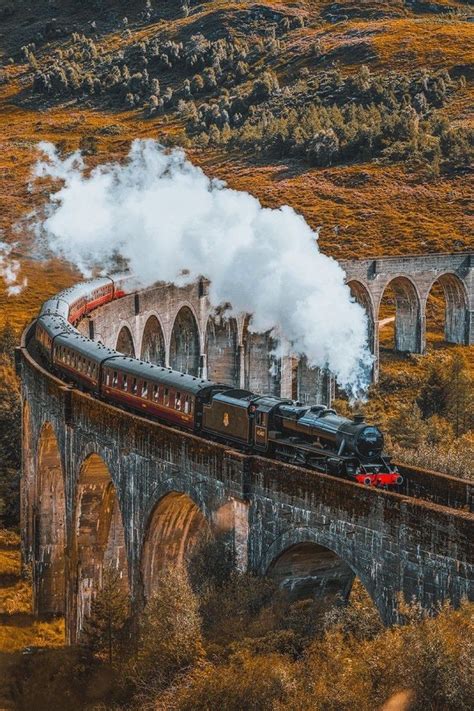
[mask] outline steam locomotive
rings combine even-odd
[[[375,426],[365,423],[361,415],[352,420],[339,416],[336,411],[321,405],[305,406],[291,400],[255,393],[221,384],[129,357],[81,335],[74,326],[85,315],[98,306],[130,292],[131,278],[128,274],[89,281],[62,292],[44,304],[35,325],[34,346],[45,367],[83,390],[109,402],[210,439],[232,445],[249,452],[278,458],[325,473],[345,477],[369,486],[393,487],[402,484],[402,478],[383,451],[384,441],[381,431]]]

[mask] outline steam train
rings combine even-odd
[[[80,334],[75,326],[80,319],[95,308],[130,292],[132,276],[120,275],[89,281],[62,292],[44,304],[36,321],[34,333],[34,347],[43,364],[50,370],[85,391],[114,404],[202,436],[240,448],[245,451],[277,458],[326,473],[348,478],[367,486],[392,487],[401,485],[402,479],[397,469],[383,453],[384,441],[381,431],[375,426],[365,423],[361,415],[352,420],[339,416],[336,411],[322,405],[304,406],[292,400],[263,395],[196,377],[126,356]]]

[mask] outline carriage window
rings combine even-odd
[[[123,389],[126,390],[127,390],[128,385],[127,382],[127,375],[124,374],[123,377]]]
[[[117,371],[114,371],[113,375],[112,384],[113,386],[117,386],[118,382],[118,375]]]
[[[158,400],[158,396],[159,392],[158,385],[154,384],[153,387],[153,398],[156,402]]]
[[[166,388],[164,390],[164,403],[167,407],[169,404],[169,390],[170,389]]]
[[[134,378],[132,384],[132,393],[136,394],[137,392],[137,380],[138,379]]]
[[[142,385],[142,397],[147,397],[148,395],[148,384],[145,380]]]
[[[189,412],[190,408],[189,397],[187,396],[185,398],[184,407],[184,411],[187,415]]]
[[[179,410],[181,409],[181,396],[179,392],[176,392],[175,401],[175,407],[178,411]]]

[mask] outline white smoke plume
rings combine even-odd
[[[16,246],[16,244],[10,244],[0,241],[0,278],[2,278],[6,286],[7,296],[16,296],[22,292],[27,285],[28,282],[26,276],[20,283],[19,279],[20,267],[20,262],[11,256],[13,250]]]
[[[51,252],[77,265],[86,276],[98,268],[109,270],[118,254],[126,260],[131,270],[145,286],[161,280],[183,284],[203,276],[211,280],[210,299],[214,306],[229,302],[235,313],[252,313],[252,331],[262,332],[273,328],[290,342],[293,352],[306,355],[311,366],[330,367],[340,384],[351,396],[360,396],[367,386],[371,363],[366,341],[367,325],[365,311],[353,300],[344,280],[344,272],[335,260],[320,253],[317,246],[317,235],[292,208],[266,209],[252,195],[227,188],[224,183],[210,179],[198,168],[191,164],[180,150],[167,151],[152,140],[138,140],[133,143],[125,164],[104,164],[87,173],[81,156],[77,152],[63,161],[52,144],[39,144],[45,158],[35,165],[34,178],[59,179],[63,184],[51,196],[44,215],[36,225],[37,234],[44,239]]]

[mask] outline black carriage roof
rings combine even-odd
[[[38,318],[38,322],[47,332],[52,338],[62,333],[69,333],[73,334],[77,333],[73,326],[59,314],[54,314],[46,313]]]
[[[188,392],[195,394],[210,388],[221,388],[226,389],[227,387],[214,382],[177,371],[162,366],[156,365],[127,356],[117,354],[113,356],[103,365],[151,382],[157,382],[166,386],[170,386],[177,390]]]
[[[88,358],[96,362],[100,362],[109,357],[117,355],[117,351],[113,350],[98,342],[89,339],[73,329],[72,333],[64,333],[58,336],[55,341],[55,345],[67,346],[71,348],[80,355]]]

